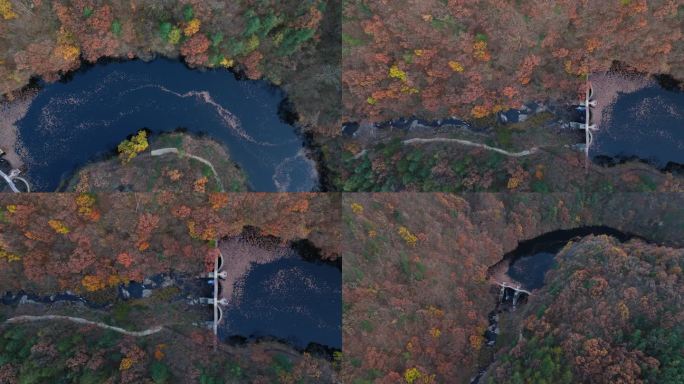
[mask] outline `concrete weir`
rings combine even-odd
[[[212,279],[213,291],[212,297],[202,297],[198,299],[201,304],[211,305],[213,308],[213,321],[210,326],[216,337],[214,347],[217,348],[218,332],[218,326],[223,319],[223,311],[222,306],[227,306],[228,302],[225,298],[219,299],[219,285],[221,280],[225,280],[227,276],[227,271],[220,271],[223,267],[223,256],[219,249],[219,255],[216,257],[214,265],[214,271],[210,272],[203,277],[210,279]]]
[[[18,180],[25,184],[26,192],[30,192],[30,187],[28,182],[23,177],[19,177],[20,171],[16,169],[12,169],[9,174],[9,175],[0,170],[0,177],[7,183],[11,190],[15,193],[20,193],[21,191],[19,190],[13,180]]]
[[[522,288],[520,284],[515,284],[507,282],[497,282],[497,285],[500,286],[499,302],[502,303],[508,300],[508,292],[512,292],[512,298],[511,296],[512,303],[512,307],[515,308],[518,302],[523,295],[530,296],[531,292]]]
[[[590,82],[587,80],[586,90],[585,95],[585,99],[582,105],[585,109],[585,123],[582,128],[584,129],[585,133],[585,167],[588,171],[590,157],[589,156],[590,147],[593,141],[593,132],[597,131],[598,129],[597,125],[591,123],[592,114],[591,113],[591,108],[597,107],[597,103],[594,99],[594,94],[593,89]]]

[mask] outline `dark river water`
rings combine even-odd
[[[240,286],[241,295],[237,304],[224,309],[224,320],[219,329],[219,338],[227,341],[235,337],[250,340],[266,338],[280,340],[300,349],[306,349],[312,344],[340,351],[342,346],[341,326],[342,312],[341,271],[338,266],[318,261],[307,261],[295,250],[285,257],[269,263],[254,265]],[[167,285],[177,286],[181,290],[171,300],[183,300],[187,297],[212,297],[213,289],[208,280],[177,275],[173,276],[156,275],[142,283],[133,282],[119,286],[116,301],[143,298],[151,295],[153,291]],[[0,295],[0,304],[16,305],[25,300],[46,304],[61,302],[78,302],[96,309],[103,309],[111,306],[115,301],[94,302],[73,293],[65,292],[42,296],[21,291],[16,293],[8,292]],[[199,303],[201,311],[207,314],[206,320],[211,321],[212,306]]]
[[[153,134],[183,128],[192,133],[205,134],[227,146],[232,159],[244,170],[253,191],[309,191],[318,187],[315,164],[306,157],[302,138],[296,134],[296,128],[280,119],[278,111],[285,98],[285,93],[263,81],[239,80],[228,70],[192,71],[179,61],[157,59],[150,62],[136,60],[95,65],[75,73],[66,81],[43,85],[23,119],[18,122],[19,138],[28,158],[26,164],[27,173],[34,191],[55,191],[62,181],[83,165],[111,154],[119,142],[143,128],[148,128]]]
[[[28,292],[21,291],[17,292],[5,292],[0,298],[0,303],[4,305],[16,305],[25,300],[39,303],[48,304],[60,302],[75,302],[82,303],[92,308],[99,309],[105,308],[113,304],[113,302],[97,302],[89,300],[72,292],[62,292],[50,295],[38,295]],[[172,285],[171,282],[175,279],[180,282],[181,276],[176,276],[159,274],[147,279],[142,283],[132,281],[127,284],[122,284],[118,286],[116,300],[140,299],[151,294],[153,290],[160,288],[166,280],[168,286]],[[201,292],[201,286],[199,290],[195,287],[192,291],[184,291],[188,293],[196,294]]]
[[[595,133],[593,143],[590,149],[590,154],[594,160],[600,163],[613,163],[628,159],[639,159],[650,163],[662,169],[676,165],[684,165],[684,92],[667,90],[657,85],[653,85],[635,92],[620,95],[611,109],[611,117],[610,121],[601,125],[599,131]]]
[[[224,311],[224,321],[218,335],[224,339],[237,335],[251,339],[269,337],[284,340],[295,347],[305,349],[311,342],[335,349],[342,349],[341,325],[342,311],[341,270],[336,266],[320,262],[307,261],[293,251],[291,255],[266,264],[254,265],[243,282],[239,302]]]
[[[560,250],[571,240],[591,235],[609,235],[623,242],[636,236],[631,235],[609,227],[601,226],[589,226],[566,230],[560,230],[547,233],[532,239],[520,242],[516,249],[504,256],[504,260],[511,260],[507,275],[521,284],[526,290],[540,289],[543,285],[546,272],[556,264],[555,257]]]

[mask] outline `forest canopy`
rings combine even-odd
[[[587,74],[606,71],[619,66],[648,74],[666,73],[680,79],[684,78],[684,43],[682,37],[682,24],[684,20],[684,4],[674,0],[640,0],[579,2],[571,0],[548,2],[490,0],[404,0],[390,2],[351,0],[345,2],[343,13],[343,86],[344,119],[350,121],[380,121],[411,115],[435,119],[456,115],[465,118],[480,118],[504,109],[519,107],[523,102],[553,100],[574,101],[583,93]]]

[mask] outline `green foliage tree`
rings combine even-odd
[[[163,384],[168,383],[171,377],[171,373],[167,365],[159,361],[155,361],[150,364],[150,375],[153,380],[155,384]]]
[[[259,32],[260,37],[264,38],[276,27],[283,23],[283,18],[278,16],[271,12],[265,17],[261,23],[262,24],[261,28]]]
[[[213,33],[211,37],[212,47],[216,48],[223,42],[224,38],[223,33],[219,32]]]
[[[278,354],[273,357],[272,367],[278,376],[286,374],[292,371],[293,367],[293,363],[287,355],[283,354]]]
[[[159,26],[159,32],[160,36],[164,41],[168,41],[170,33],[173,27],[171,23],[167,21],[168,22],[161,22]]]
[[[246,45],[244,41],[235,39],[236,38],[230,38],[228,45],[228,49],[230,57],[234,57],[243,55],[246,51]]]
[[[260,30],[262,26],[261,21],[258,15],[251,11],[246,14],[250,17],[247,20],[245,28],[243,32],[243,36],[247,37],[256,34]]]
[[[288,30],[285,34],[278,50],[278,54],[282,56],[288,56],[292,54],[300,48],[302,44],[309,40],[314,36],[315,32],[313,29],[306,28],[302,29]]]
[[[572,373],[560,347],[556,345],[552,337],[548,337],[540,341],[535,337],[528,341],[524,349],[525,355],[521,357],[514,357],[510,355],[503,356],[501,360],[506,363],[511,365],[510,382],[514,384],[539,383],[554,384],[570,384],[575,382]]]
[[[114,19],[111,24],[111,31],[114,35],[118,37],[121,36],[122,30],[122,26],[121,22],[117,19]]]
[[[650,382],[671,384],[684,382],[684,334],[682,326],[677,326],[672,329],[665,329],[649,322],[640,317],[635,320],[634,324],[637,329],[628,336],[627,341],[632,348],[643,351],[649,355],[657,358],[660,363],[658,368],[645,370],[644,376]]]
[[[186,22],[192,20],[194,16],[194,10],[192,6],[193,5],[188,4],[184,6],[183,11],[183,17]]]
[[[218,384],[221,382],[219,378],[216,377],[206,373],[202,373],[200,376],[199,380],[200,384]]]
[[[105,382],[110,377],[111,373],[100,370],[95,371],[88,369],[84,369],[82,374],[78,382],[80,384],[99,384]]]

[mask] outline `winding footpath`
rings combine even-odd
[[[100,322],[91,321],[83,318],[67,316],[55,315],[33,316],[27,315],[8,318],[4,323],[7,324],[42,321],[49,320],[65,320],[80,324],[89,325],[93,325],[102,328],[107,329],[130,336],[138,337],[142,337],[151,335],[161,331],[164,327],[160,326],[155,327],[142,331],[129,331],[119,327],[113,326]]]
[[[224,188],[217,172],[212,163],[205,159],[191,154],[185,153],[181,155],[180,151],[174,147],[170,147],[168,148],[164,148],[153,150],[151,152],[151,156],[159,156],[171,153],[178,155],[179,157],[186,156],[201,162],[206,165],[210,167],[218,185],[221,191],[223,192]]]
[[[531,155],[538,152],[539,148],[536,147],[518,152],[511,152],[484,144],[474,142],[466,140],[449,138],[413,138],[402,141],[403,145],[418,143],[431,143],[435,142],[456,143],[469,146],[477,147],[496,152],[507,156],[514,157],[521,157]]]

